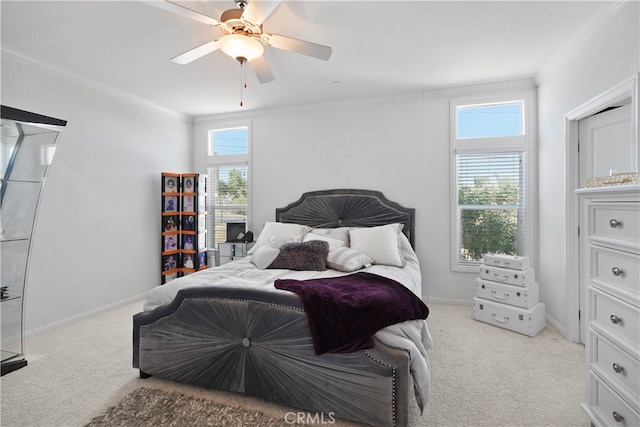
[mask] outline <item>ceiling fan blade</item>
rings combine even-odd
[[[209,53],[213,52],[219,48],[218,40],[214,40],[197,47],[175,57],[171,59],[171,61],[178,64],[183,65],[187,64],[200,58]]]
[[[274,34],[269,34],[265,33],[262,38],[267,45],[277,48],[298,53],[326,61],[330,58],[332,51],[331,47],[283,36]]]
[[[198,12],[176,3],[166,0],[141,0],[144,2],[153,6],[172,12],[209,25],[215,26],[219,25],[219,21],[213,18]]]
[[[269,15],[277,8],[280,3],[280,0],[254,0],[248,2],[242,15],[243,20],[255,26],[260,26]]]
[[[250,65],[257,77],[260,83],[267,83],[272,81],[275,79],[272,73],[268,64],[262,55],[248,62]]]

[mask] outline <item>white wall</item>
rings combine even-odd
[[[253,123],[251,228],[258,233],[263,223],[274,219],[274,210],[296,199],[304,191],[341,187],[381,190],[389,199],[417,209],[416,248],[423,269],[423,294],[431,300],[464,301],[473,298],[475,274],[450,272],[449,145],[449,95],[463,91],[421,93],[350,105],[304,107],[273,111],[198,118],[192,127],[184,118],[118,99],[26,62],[2,54],[2,104],[69,120],[49,175],[35,238],[27,302],[27,331],[37,330],[139,295],[159,282],[160,259],[155,248],[160,248],[159,173],[163,171],[202,171],[207,129],[240,121]],[[538,74],[539,94],[539,244],[538,278],[548,313],[561,329],[566,321],[566,288],[565,201],[564,114],[639,70],[638,2],[629,2],[624,7],[612,2],[618,13],[596,31],[576,40],[572,48]],[[193,130],[193,156],[189,155]]]
[[[187,172],[191,167],[191,121],[179,116],[123,100],[74,82],[65,76],[22,59],[2,54],[2,104],[69,121],[60,139],[53,163],[49,170],[33,242],[31,266],[26,298],[26,333],[48,327],[137,296],[160,283],[160,172],[165,171]]]
[[[238,121],[251,121],[253,128],[252,202],[250,224],[257,233],[263,223],[274,218],[274,209],[293,201],[304,191],[342,187],[378,189],[391,199],[417,209],[416,244],[423,271],[423,294],[431,300],[468,301],[474,296],[474,274],[451,273],[449,264],[451,213],[449,207],[449,96],[465,95],[465,88],[428,93],[375,102],[336,106],[293,108],[284,110],[198,118],[194,120],[195,168],[201,167],[206,139],[206,130],[218,126],[227,126]],[[563,332],[567,321],[567,291],[566,260],[565,173],[565,154],[564,114],[639,71],[638,2],[611,2],[606,13],[590,24],[536,76],[539,87],[538,119],[539,123],[539,196],[537,234],[539,245],[536,275],[541,288],[541,299],[546,305],[548,318]]]
[[[545,302],[547,311],[561,326],[578,317],[576,313],[567,311],[566,288],[578,285],[569,282],[565,262],[569,248],[563,237],[567,234],[566,199],[574,196],[565,192],[566,165],[564,115],[640,71],[640,3],[635,2],[611,3],[611,11],[602,24],[593,23],[587,29],[592,31],[586,33],[552,62],[537,75],[539,115],[539,265],[536,275],[540,284],[541,299]]]
[[[257,235],[265,221],[275,220],[275,209],[296,200],[303,192],[336,188],[350,188],[378,190],[391,200],[416,209],[416,250],[423,270],[423,295],[431,300],[470,301],[474,295],[476,274],[450,272],[450,231],[452,216],[450,209],[450,179],[449,98],[478,88],[463,89],[412,94],[395,98],[350,104],[292,108],[283,110],[198,118],[194,120],[194,166],[203,165],[207,130],[250,121],[252,126],[252,158],[250,227]]]

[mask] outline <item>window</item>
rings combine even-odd
[[[208,205],[208,244],[211,248],[216,247],[219,242],[227,241],[226,230],[227,222],[243,222],[248,223],[250,153],[249,146],[249,126],[243,126],[230,128],[216,129],[208,131],[208,148],[207,167],[209,191]]]
[[[493,138],[498,137],[523,135],[524,131],[523,126],[523,107],[522,102],[513,102],[509,103],[504,103],[464,106],[459,106],[456,111],[457,123],[457,139],[477,138],[488,137]]]
[[[521,94],[516,97],[504,99],[462,99],[452,101],[452,162],[453,180],[452,203],[455,220],[452,229],[452,270],[457,271],[476,271],[485,253],[489,252],[525,256],[531,256],[533,239],[532,220],[532,165],[531,133],[527,131],[531,122],[531,94]]]

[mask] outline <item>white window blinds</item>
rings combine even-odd
[[[227,165],[223,166],[208,167],[209,185],[209,220],[208,229],[214,231],[209,233],[209,247],[215,247],[219,242],[223,242],[227,240],[226,231],[226,226],[227,222],[247,222],[247,183],[248,165]]]
[[[459,228],[458,238],[459,258],[458,262],[463,263],[467,262],[476,263],[481,261],[484,253],[493,252],[522,255],[526,246],[525,195],[525,153],[521,152],[465,154],[457,154],[457,213]]]

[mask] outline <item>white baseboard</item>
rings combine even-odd
[[[111,310],[145,298],[147,291],[138,294],[103,306],[101,306],[78,314],[25,332],[25,337],[27,337],[55,329],[76,321],[93,316],[97,314]]]
[[[546,314],[546,321],[560,333],[563,337],[567,338],[566,332],[566,328],[555,319],[552,317],[547,313]]]

